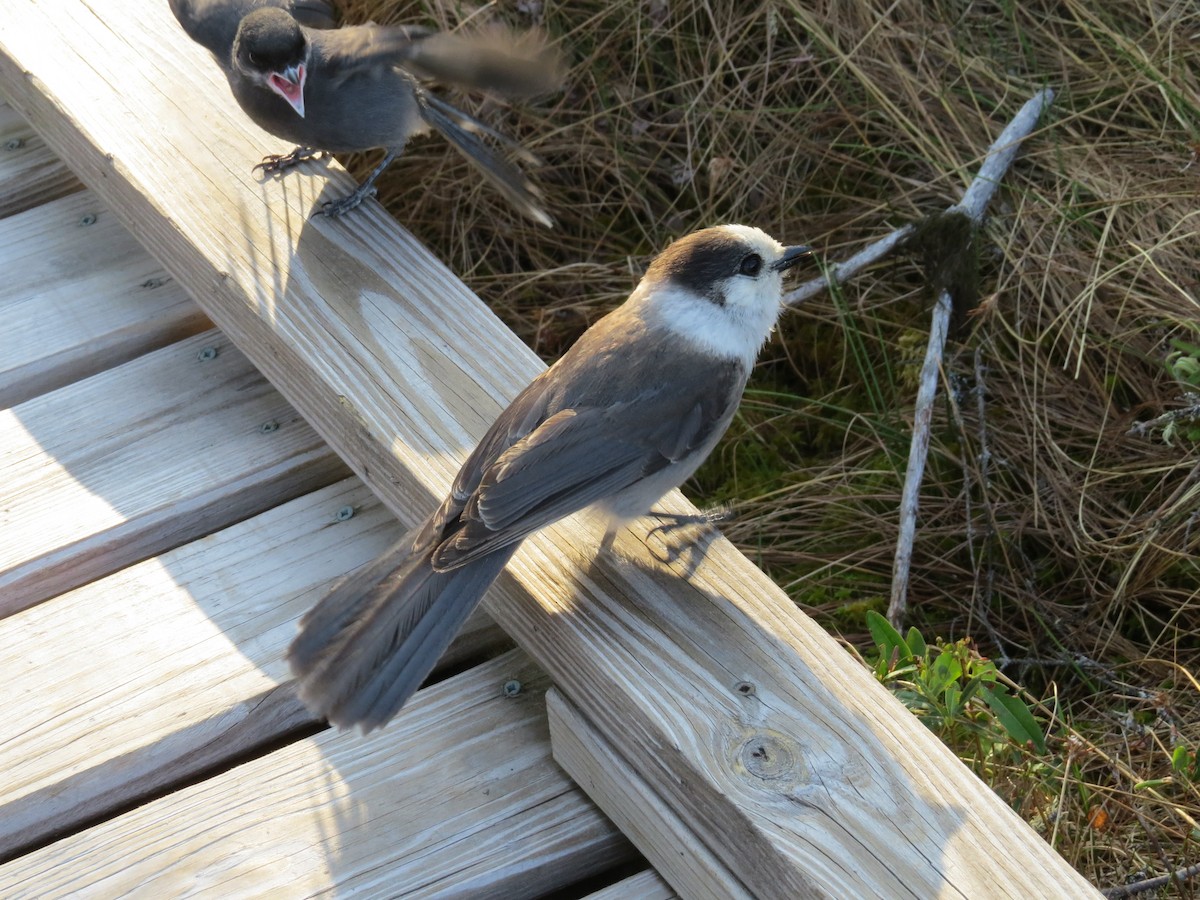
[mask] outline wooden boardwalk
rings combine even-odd
[[[315,892],[332,884],[402,893],[540,895],[624,866],[638,855],[551,758],[543,674],[482,614],[461,636],[443,666],[476,666],[421,693],[400,726],[367,738],[325,731],[268,753],[268,744],[311,735],[322,727],[291,696],[282,655],[301,613],[333,578],[382,550],[395,534],[394,519],[90,192],[45,197],[11,190],[37,158],[46,171],[66,172],[6,105],[0,109],[5,141],[21,140],[23,152],[0,157],[0,251],[8,277],[0,291],[0,390],[10,406],[0,420],[1,526],[0,675],[10,687],[0,738],[0,822],[0,896],[63,896],[83,891],[117,897],[146,888],[170,894],[190,884],[232,893]],[[506,698],[503,685],[516,680],[521,693]],[[345,839],[353,853],[329,853]]]
[[[328,730],[295,701],[282,655],[299,618],[334,578],[369,559],[429,509],[490,419],[542,365],[451,275],[373,204],[336,223],[308,221],[328,178],[347,186],[336,165],[259,183],[249,169],[275,143],[241,119],[214,67],[178,31],[164,3],[63,1],[14,0],[0,25],[0,90],[16,107],[0,111],[0,646],[7,712],[0,725],[0,896],[305,896],[332,892],[371,896],[799,897],[804,896],[1095,896],[1095,892],[750,563],[720,540],[693,574],[655,562],[640,533],[622,533],[613,555],[597,560],[588,523],[570,520],[529,541],[446,656],[436,677],[390,726],[368,737]],[[184,69],[212,88],[179,102]]]

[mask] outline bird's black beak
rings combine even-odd
[[[812,253],[811,247],[806,246],[790,246],[785,248],[782,257],[771,265],[771,268],[776,271],[782,271],[787,270]]]

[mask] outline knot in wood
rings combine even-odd
[[[782,733],[761,729],[750,733],[742,743],[738,755],[738,760],[747,773],[760,780],[776,782],[782,780],[793,782],[803,780],[806,768],[803,761],[799,746],[793,739]]]

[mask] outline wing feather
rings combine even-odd
[[[565,71],[560,54],[551,48],[535,33],[520,34],[504,29],[467,33],[445,33],[418,26],[377,25],[367,24],[338,30],[329,34],[325,47],[341,78],[379,67],[400,67],[419,78],[453,84],[469,90],[478,90],[515,98],[530,96],[555,90],[561,85]]]
[[[630,488],[679,461],[707,452],[728,424],[744,386],[747,370],[737,361],[718,362],[698,356],[693,364],[706,367],[704,377],[677,384],[663,378],[657,353],[639,351],[637,335],[630,332],[630,323],[614,322],[608,331],[601,321],[551,369],[533,381],[499,417],[462,469],[449,498],[429,524],[433,567],[445,572],[515,543],[548,524]],[[611,351],[619,342],[622,353]]]
[[[647,428],[642,416],[625,404],[605,409],[566,409],[550,417],[539,428],[504,451],[486,471],[460,517],[461,527],[434,553],[433,564],[441,570],[457,567],[519,540],[557,520],[622,491],[684,457],[709,440],[726,419],[723,409],[717,416],[696,401],[683,416],[658,416],[654,428]],[[636,405],[654,410],[653,402]]]

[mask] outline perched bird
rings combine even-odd
[[[560,56],[534,37],[504,31],[459,35],[415,27],[364,25],[335,29],[332,9],[326,0],[168,0],[186,33],[212,53],[227,76],[234,97],[250,118],[266,131],[300,145],[289,154],[266,157],[260,168],[280,172],[320,153],[386,149],[384,160],[351,195],[324,205],[320,213],[329,216],[341,215],[375,193],[374,182],[404,148],[410,136],[435,129],[454,145],[518,210],[543,225],[553,225],[535,185],[483,140],[489,137],[529,163],[537,158],[482,122],[442,100],[419,83],[417,78],[434,79],[463,88],[522,98],[558,88],[564,73]]]
[[[449,495],[429,518],[373,563],[341,580],[305,617],[288,655],[304,701],[315,711],[343,728],[359,724],[366,732],[387,722],[416,690],[526,536],[589,505],[607,516],[608,528],[601,548],[609,546],[617,527],[648,512],[654,502],[689,477],[711,451],[732,418],[757,355],[780,315],[782,274],[810,252],[806,247],[785,247],[756,227],[725,225],[699,231],[674,242],[654,260],[627,302],[591,326],[553,366],[533,380],[499,416],[457,474]]]

